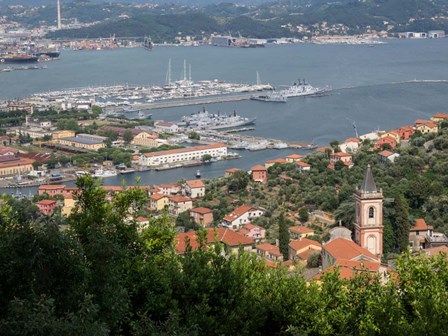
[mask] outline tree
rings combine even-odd
[[[318,251],[310,253],[307,259],[307,267],[310,268],[316,268],[320,266],[321,264],[321,253]]]
[[[191,131],[190,133],[189,131],[188,137],[189,139],[196,140],[200,140],[200,136],[199,133],[198,133],[195,131]]]
[[[246,189],[248,184],[249,184],[249,176],[247,172],[242,170],[241,170],[232,174],[228,179],[227,187],[229,192],[238,192]]]
[[[201,161],[204,162],[210,162],[210,161],[212,158],[213,157],[209,154],[205,154],[204,156],[203,154]]]
[[[126,144],[132,143],[130,142],[133,140],[133,136],[131,130],[127,130],[125,131],[124,131],[123,135],[123,139]]]
[[[409,208],[407,202],[401,194],[397,194],[395,198],[395,224],[394,228],[396,241],[398,247],[400,251],[405,252],[403,251],[408,251],[409,245],[409,231],[410,227],[409,222]]]
[[[306,207],[302,207],[299,211],[299,218],[302,223],[304,223],[308,221],[309,217],[309,213]]]
[[[283,260],[286,261],[289,259],[289,245],[290,235],[288,229],[288,225],[283,213],[281,213],[278,219],[279,227],[279,244],[280,252],[281,252],[283,256]]]

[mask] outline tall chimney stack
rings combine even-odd
[[[57,26],[58,30],[62,29],[61,16],[61,9],[60,0],[57,0]]]

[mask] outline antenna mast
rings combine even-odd
[[[57,0],[57,28],[58,30],[62,29],[61,16],[61,7],[60,0]]]

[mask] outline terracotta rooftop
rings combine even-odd
[[[306,238],[301,238],[303,239],[291,241],[289,244],[290,247],[296,251],[299,251],[306,248],[310,249],[312,245],[313,246],[319,249],[323,248],[322,247],[322,244],[316,241]],[[312,249],[315,250],[317,249]]]
[[[65,187],[65,185],[40,185],[39,188],[39,190],[49,190],[60,189],[64,189]]]
[[[299,161],[297,161],[296,164],[297,165],[301,167],[311,167],[311,165],[307,163]]]
[[[19,166],[26,165],[30,165],[35,162],[35,160],[24,158],[17,158],[13,157],[15,158],[7,161],[6,160],[0,163],[0,168],[5,168]],[[1,157],[4,158],[6,157]]]
[[[415,225],[409,229],[411,230],[409,231],[426,231],[424,230],[432,229],[432,226],[428,226],[425,220],[421,218],[417,219],[416,218]]]
[[[275,255],[281,256],[282,254],[279,249],[279,247],[271,244],[260,244],[256,246],[256,249],[259,250],[265,251],[271,253]]]
[[[424,252],[427,256],[432,257],[440,255],[438,254],[444,253],[446,258],[448,258],[448,247],[444,245],[436,247],[424,249]]]
[[[436,118],[441,119],[448,119],[448,114],[438,113],[437,113],[432,117]]]
[[[226,170],[225,171],[225,172],[230,173],[234,173],[242,170],[238,168],[231,168]]]
[[[43,200],[36,202],[36,204],[41,205],[52,205],[56,203],[56,201],[54,200]]]
[[[301,159],[303,156],[296,154],[292,154],[288,156],[285,158],[292,159]]]
[[[258,165],[254,166],[250,169],[253,171],[264,171],[268,170],[263,166],[261,165]]]
[[[156,193],[152,195],[149,197],[153,200],[157,201],[168,196],[165,195]]]
[[[222,143],[218,143],[218,144],[207,145],[203,146],[197,146],[185,148],[168,150],[164,151],[146,153],[142,154],[146,157],[153,157],[169,155],[177,154],[186,153],[205,150],[220,148],[226,147],[226,145]]]
[[[332,154],[333,156],[342,157],[352,157],[352,155],[347,153],[342,152],[339,152]]]
[[[354,242],[350,240],[343,238],[337,238],[322,246],[325,251],[326,251],[336,259],[341,259],[350,260],[358,257],[363,256],[376,260],[380,259],[367,250],[361,247]]]
[[[379,155],[384,157],[388,157],[394,154],[393,152],[386,150],[381,151],[380,153],[378,153]]]
[[[190,181],[186,181],[186,184],[191,188],[204,188],[205,186],[204,182],[201,180],[188,180]]]
[[[159,188],[162,189],[166,189],[178,187],[180,186],[176,183],[168,183],[166,184],[161,184],[157,187]]]
[[[229,229],[223,228],[216,228],[218,229],[208,228],[207,231],[207,243],[209,244],[215,242],[215,240],[223,243],[228,246],[235,247],[241,245],[251,245],[253,242],[253,240],[249,238],[239,234]],[[199,248],[199,244],[196,240],[197,236],[195,231],[189,231],[191,232],[177,234],[175,237],[175,246],[177,254],[181,254],[185,253],[187,245],[185,240],[189,239],[192,250]]]
[[[16,153],[20,152],[16,149],[9,147],[5,147],[1,146],[0,149],[0,155],[3,155],[10,152],[15,153]]]
[[[231,213],[223,218],[225,219],[224,220],[231,222],[238,218],[244,214],[250,211],[255,210],[255,208],[251,206],[247,205],[242,205],[236,209]]]
[[[141,216],[140,216],[136,218],[136,222],[142,223],[143,222],[147,222],[148,220],[149,219]]]
[[[194,208],[189,211],[192,212],[202,214],[212,213],[213,211],[213,210],[208,208],[202,207],[196,207],[198,208]]]
[[[286,159],[282,158],[277,158],[272,160],[268,160],[265,162],[269,164],[274,163],[285,163],[287,162]]]
[[[182,203],[191,201],[192,200],[188,197],[182,196],[173,196],[168,198],[172,202],[178,203]]]
[[[292,226],[291,228],[290,226],[288,230],[292,232],[302,234],[313,233],[314,231],[314,230],[304,226]]]
[[[335,270],[335,268],[339,268],[339,275],[341,279],[349,280],[353,278],[357,272],[378,272],[380,268],[380,263],[378,262],[361,261],[341,260],[337,260],[334,265],[326,269],[325,272],[319,274],[314,278],[318,280],[327,272],[331,272]]]
[[[360,143],[362,142],[358,139],[356,138],[349,138],[345,140],[344,143],[355,142],[359,144]]]

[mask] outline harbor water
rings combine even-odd
[[[192,80],[208,80],[217,79],[237,83],[255,83],[257,71],[263,83],[269,83],[280,89],[291,84],[299,78],[304,78],[314,86],[330,85],[334,90],[325,97],[292,98],[285,104],[245,101],[209,104],[205,108],[211,112],[232,113],[235,109],[242,117],[257,117],[255,130],[243,133],[283,140],[312,142],[324,146],[334,139],[341,140],[355,135],[351,121],[355,121],[360,135],[378,129],[388,130],[403,125],[411,125],[415,119],[427,118],[437,112],[446,112],[446,99],[448,92],[448,39],[428,40],[390,40],[387,44],[370,47],[366,45],[323,45],[301,44],[249,49],[209,47],[159,47],[150,52],[143,49],[127,49],[92,51],[64,51],[60,60],[46,63],[48,68],[34,71],[0,72],[0,99],[22,98],[38,92],[85,86],[122,84],[139,85],[160,85],[165,83],[168,62],[171,58],[173,81],[183,77],[183,60],[192,66]],[[202,177],[207,178],[223,175],[225,169],[235,167],[247,169],[256,164],[293,153],[307,153],[299,150],[267,150],[256,152],[241,151],[242,159],[214,163],[201,167]],[[123,177],[128,184],[133,184],[136,176],[140,175],[142,184],[155,184],[193,178],[198,167],[191,167],[157,172],[151,171],[104,179],[104,184],[109,185],[119,184]],[[202,108],[202,106],[184,106],[175,108],[151,110],[154,119],[173,121]]]

